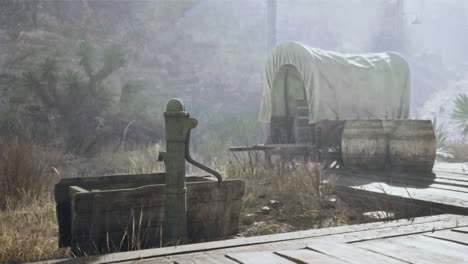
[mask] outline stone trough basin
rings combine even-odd
[[[164,221],[165,207],[165,173],[128,175],[72,178],[62,179],[55,187],[55,197],[59,230],[59,247],[71,247],[74,254],[99,254],[110,252],[122,251],[164,246],[162,235],[165,225]],[[187,176],[186,180],[187,196],[187,242],[198,242],[224,239],[238,232],[241,202],[244,192],[244,182],[240,180],[224,180],[219,183],[214,177],[204,176]]]

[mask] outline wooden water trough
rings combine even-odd
[[[166,165],[166,173],[70,178],[62,179],[55,187],[55,196],[59,229],[59,247],[71,247],[74,254],[97,254],[195,242],[216,240],[226,238],[238,232],[241,203],[244,192],[244,182],[240,180],[225,180],[216,172],[192,159],[188,150],[190,131],[198,123],[185,112],[182,102],[174,99],[169,102],[165,113],[166,125],[166,140],[167,152],[161,153],[160,158]],[[194,165],[216,176],[185,176],[185,159]]]

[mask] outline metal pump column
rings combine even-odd
[[[162,153],[166,169],[166,178],[165,176],[166,187],[165,224],[163,228],[165,244],[179,244],[187,241],[187,216],[186,193],[187,192],[185,180],[185,155],[187,146],[187,136],[189,131],[197,126],[197,120],[189,117],[181,100],[177,99],[171,99],[168,103],[164,115],[165,119],[166,147],[166,153]]]

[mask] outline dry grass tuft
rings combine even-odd
[[[58,172],[53,166],[59,161],[62,156],[60,152],[41,146],[34,141],[31,137],[14,137],[2,138],[0,141],[0,149],[2,150],[0,156],[0,209],[8,207],[13,207],[18,201],[22,201],[23,198],[38,199],[42,196],[50,191],[52,186],[58,178]]]
[[[1,151],[0,158],[0,263],[22,262],[56,258],[68,256],[65,250],[58,250],[56,217],[55,212],[55,204],[52,199],[51,192],[54,183],[58,180],[59,174],[58,170],[53,167],[62,157],[61,153],[39,145],[30,137],[10,137],[0,139],[0,147]]]
[[[346,209],[339,206],[334,195],[334,179],[324,179],[321,165],[317,163],[297,162],[280,163],[272,168],[266,168],[260,163],[257,156],[251,156],[242,161],[238,158],[235,165],[231,166],[228,177],[246,180],[246,186],[241,217],[241,235],[246,236],[251,236],[278,233],[348,224]],[[265,210],[265,205],[270,210]]]
[[[133,174],[152,173],[164,172],[165,171],[163,162],[158,161],[159,154],[161,150],[160,144],[157,144],[146,147],[145,149],[137,151],[133,151],[129,153],[129,163],[130,161],[129,169],[129,173]]]
[[[68,257],[70,256],[69,250],[63,249],[58,249],[58,229],[55,211],[55,204],[51,195],[38,201],[32,197],[24,197],[16,203],[14,208],[6,208],[0,212],[0,263],[6,263],[27,262]]]
[[[84,175],[93,175],[97,176],[123,174],[137,174],[156,173],[165,171],[163,162],[158,162],[158,157],[162,147],[160,143],[158,143],[140,149],[129,151],[107,152],[100,153],[99,155],[86,161],[91,167],[82,174]],[[78,163],[76,166],[80,166]]]

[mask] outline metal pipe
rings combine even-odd
[[[185,150],[185,157],[188,162],[197,167],[213,175],[218,179],[218,183],[221,184],[222,180],[222,178],[221,174],[214,170],[196,161],[191,158],[189,150],[190,134],[190,129],[187,134],[187,138],[186,140],[187,146]]]

